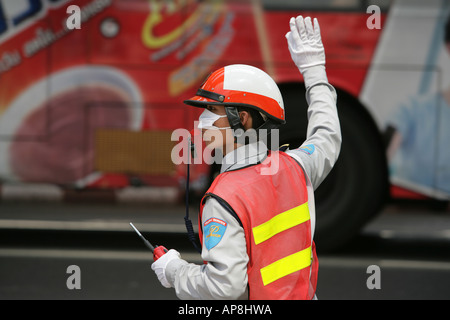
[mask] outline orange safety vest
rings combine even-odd
[[[315,293],[317,280],[318,264],[314,243],[311,238],[311,227],[308,206],[308,197],[305,174],[299,164],[291,157],[282,151],[270,152],[268,157],[261,163],[233,171],[228,171],[219,175],[205,194],[200,206],[199,229],[200,241],[203,241],[202,214],[204,204],[207,197],[214,197],[226,207],[232,214],[237,216],[245,232],[249,262],[247,268],[250,300],[265,300],[312,299]],[[274,168],[278,169],[267,175]]]

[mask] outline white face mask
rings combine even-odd
[[[201,115],[200,114],[199,120],[198,129],[213,129],[217,130],[222,129],[228,129],[232,127],[228,127],[220,128],[213,125],[218,119],[223,118],[228,116],[226,115],[218,115],[206,109],[205,109]]]

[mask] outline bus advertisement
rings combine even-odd
[[[306,136],[307,108],[303,79],[291,60],[285,38],[290,17],[300,15],[318,17],[327,58],[326,65],[329,82],[336,88],[343,139],[342,149],[337,164],[325,181],[316,191],[316,242],[324,250],[344,244],[379,212],[390,196],[429,198],[447,201],[450,197],[450,155],[446,146],[450,133],[446,120],[450,117],[450,56],[449,3],[444,0],[373,0],[297,0],[243,0],[0,0],[0,181],[3,192],[10,184],[49,184],[65,192],[76,190],[109,190],[117,196],[120,192],[145,188],[172,188],[182,195],[186,177],[184,164],[174,164],[170,154],[177,142],[171,133],[180,128],[191,130],[201,110],[184,106],[182,101],[190,98],[209,73],[222,66],[236,63],[253,65],[264,70],[275,79],[283,95],[287,122],[279,131],[280,145],[300,146]],[[191,165],[191,192],[202,195],[217,172],[217,166],[203,162]]]

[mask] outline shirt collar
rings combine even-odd
[[[247,166],[256,164],[262,162],[267,156],[268,149],[264,142],[258,141],[253,143],[241,146],[230,152],[222,159],[221,173],[228,171],[236,170]]]

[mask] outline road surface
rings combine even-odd
[[[183,217],[186,210],[181,206],[123,205],[105,204],[11,203],[0,203],[0,299],[94,299],[177,300],[173,290],[162,288],[151,268],[151,255],[129,225],[130,220],[152,242],[179,250],[184,258],[193,263],[201,263],[200,256],[194,251],[185,234]],[[344,248],[336,252],[322,254],[318,248],[320,266],[317,293],[319,299],[362,299],[450,299],[450,210],[435,211],[424,205],[415,203],[407,205],[390,205],[363,229],[360,235]],[[191,216],[196,227],[195,209],[191,208]],[[78,272],[74,272],[71,266],[76,266]]]

